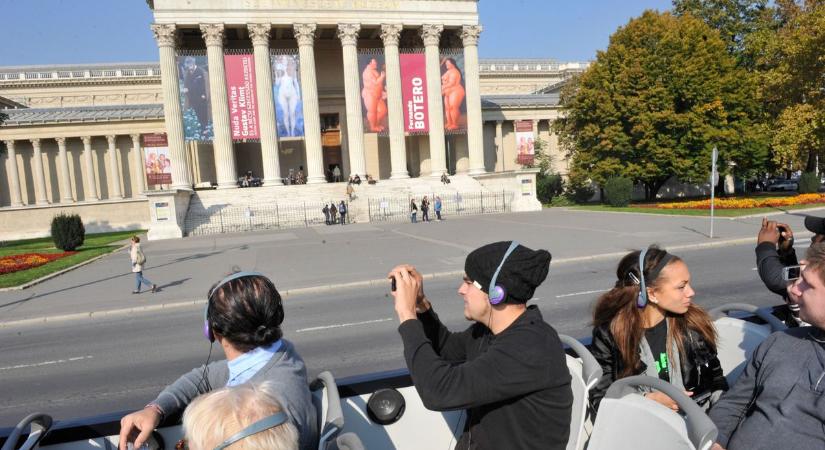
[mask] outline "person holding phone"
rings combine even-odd
[[[794,248],[794,235],[789,225],[763,218],[762,225],[757,238],[756,254],[757,268],[760,278],[768,289],[783,297],[788,307],[784,317],[779,317],[790,327],[807,326],[799,317],[799,308],[790,290],[790,282],[783,277],[783,268],[799,265]],[[814,234],[811,239],[811,246],[825,240],[825,219],[813,216],[806,216],[804,223],[806,229]]]
[[[617,280],[613,288],[599,297],[594,311],[593,336],[591,351],[603,369],[603,376],[589,394],[595,409],[610,386],[617,379],[642,374],[658,378],[685,390],[701,407],[709,408],[728,387],[717,353],[715,328],[708,314],[692,302],[695,293],[690,283],[690,272],[681,258],[655,246],[643,250],[631,252],[621,259],[616,272]],[[640,391],[644,396],[674,410],[679,410],[676,402],[664,393],[656,391]]]

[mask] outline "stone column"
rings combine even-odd
[[[20,183],[18,168],[17,158],[14,139],[4,141],[7,150],[7,154],[9,162],[8,171],[9,186],[10,192],[10,203],[12,207],[18,207],[23,206]]]
[[[109,199],[123,199],[121,186],[120,167],[118,160],[118,152],[116,146],[116,135],[107,135],[109,160],[110,166],[112,190]]]
[[[87,189],[84,197],[86,201],[95,201],[99,200],[96,184],[95,167],[92,153],[91,140],[91,136],[83,136],[81,139],[84,145],[84,160],[86,168],[86,183]]]
[[[271,31],[271,23],[255,23],[246,25],[253,44],[255,67],[256,84],[261,148],[262,153],[264,185],[283,185],[281,178],[275,113],[273,95],[269,40]]]
[[[364,129],[361,103],[359,66],[358,65],[357,45],[358,35],[360,31],[360,24],[338,24],[338,36],[342,43],[346,104],[346,114],[348,145],[350,164],[350,176],[357,174],[365,180],[366,169],[364,143]]]
[[[175,44],[177,35],[176,26],[172,24],[154,24],[151,28],[159,47],[162,88],[164,103],[164,116],[171,161],[172,179],[171,189],[180,189],[191,190],[192,186],[184,137],[182,112],[179,99],[180,95],[178,80],[178,69],[175,51]],[[139,167],[143,167],[142,160]]]
[[[217,177],[218,189],[237,188],[237,174],[229,117],[229,109],[227,95],[223,48],[224,24],[201,24],[200,29],[206,44],[209,69],[209,84],[214,134],[213,147]]]
[[[439,48],[440,36],[443,30],[443,25],[433,24],[426,24],[422,26],[421,33],[425,46],[426,69],[428,97],[429,133],[429,140],[431,167],[431,177],[439,177],[447,171],[443,109],[441,91],[440,55]]]
[[[305,144],[307,163],[307,184],[326,183],[323,164],[323,153],[321,141],[320,118],[315,66],[314,43],[316,28],[316,24],[312,23],[304,24],[294,24],[294,33],[299,49],[301,86],[303,93],[302,97],[305,126]]]
[[[502,129],[503,121],[497,119],[496,123],[495,134],[496,153],[501,165],[501,170],[504,171],[505,169],[504,155],[503,140],[503,134]]]
[[[140,144],[140,134],[131,134],[132,144],[134,162],[137,169],[136,180],[136,195],[132,195],[135,197],[139,196],[143,198],[146,187],[145,165]]]
[[[469,175],[485,174],[483,142],[483,125],[481,104],[478,47],[478,39],[483,27],[479,25],[464,26],[461,33],[464,47],[466,99],[468,116],[467,135],[469,150]]]
[[[388,120],[390,137],[391,159],[391,179],[398,179],[409,178],[407,167],[404,131],[403,106],[402,99],[399,48],[399,39],[403,27],[398,24],[386,24],[382,26],[381,37],[384,43],[386,67],[386,78],[388,101]]]
[[[58,145],[58,162],[60,173],[60,177],[59,181],[60,185],[60,193],[61,203],[73,203],[74,200],[71,189],[71,179],[68,154],[66,144],[66,138],[62,137],[55,138]]]
[[[45,175],[42,159],[42,155],[40,139],[30,139],[33,149],[33,179],[35,191],[36,205],[48,205],[47,193]]]

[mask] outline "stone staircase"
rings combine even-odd
[[[443,185],[438,178],[416,178],[397,180],[380,180],[372,186],[363,181],[360,185],[354,185],[353,199],[348,201],[346,192],[347,182],[306,185],[274,186],[220,190],[203,190],[195,192],[190,201],[184,225],[185,235],[191,235],[279,228],[287,228],[320,225],[324,223],[323,206],[332,202],[339,204],[342,200],[348,203],[348,222],[370,222],[370,206],[392,203],[403,209],[413,197],[418,203],[424,195],[432,197],[439,194],[443,199],[465,196],[481,195],[490,191],[473,178],[464,174],[451,177],[451,184]]]

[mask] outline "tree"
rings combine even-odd
[[[768,139],[765,127],[759,124],[760,104],[756,101],[753,77],[737,66],[718,33],[691,15],[677,17],[666,12],[645,11],[642,16],[631,21],[612,35],[607,50],[598,52],[595,62],[563,90],[561,101],[567,115],[553,124],[562,143],[572,154],[571,172],[587,177],[602,185],[612,176],[622,176],[644,184],[647,199],[653,199],[663,184],[673,175],[688,182],[708,179],[712,147],[718,146],[720,167],[727,168],[734,162],[738,171],[749,174],[763,169],[768,159]]]
[[[2,126],[5,121],[6,120],[8,119],[8,115],[4,113],[0,112],[0,126]]]
[[[677,16],[690,14],[700,19],[710,27],[718,31],[727,48],[728,52],[736,57],[739,63],[747,67],[751,66],[751,56],[746,50],[746,40],[753,33],[762,28],[768,11],[768,0],[673,0],[674,12]]]

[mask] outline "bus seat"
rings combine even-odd
[[[665,448],[671,450],[708,450],[716,440],[718,432],[717,428],[701,408],[675,386],[657,378],[640,375],[617,380],[610,387],[601,402],[587,450],[657,450]],[[646,387],[663,392],[676,401],[682,414],[675,412],[656,402],[639,395],[638,387]]]

